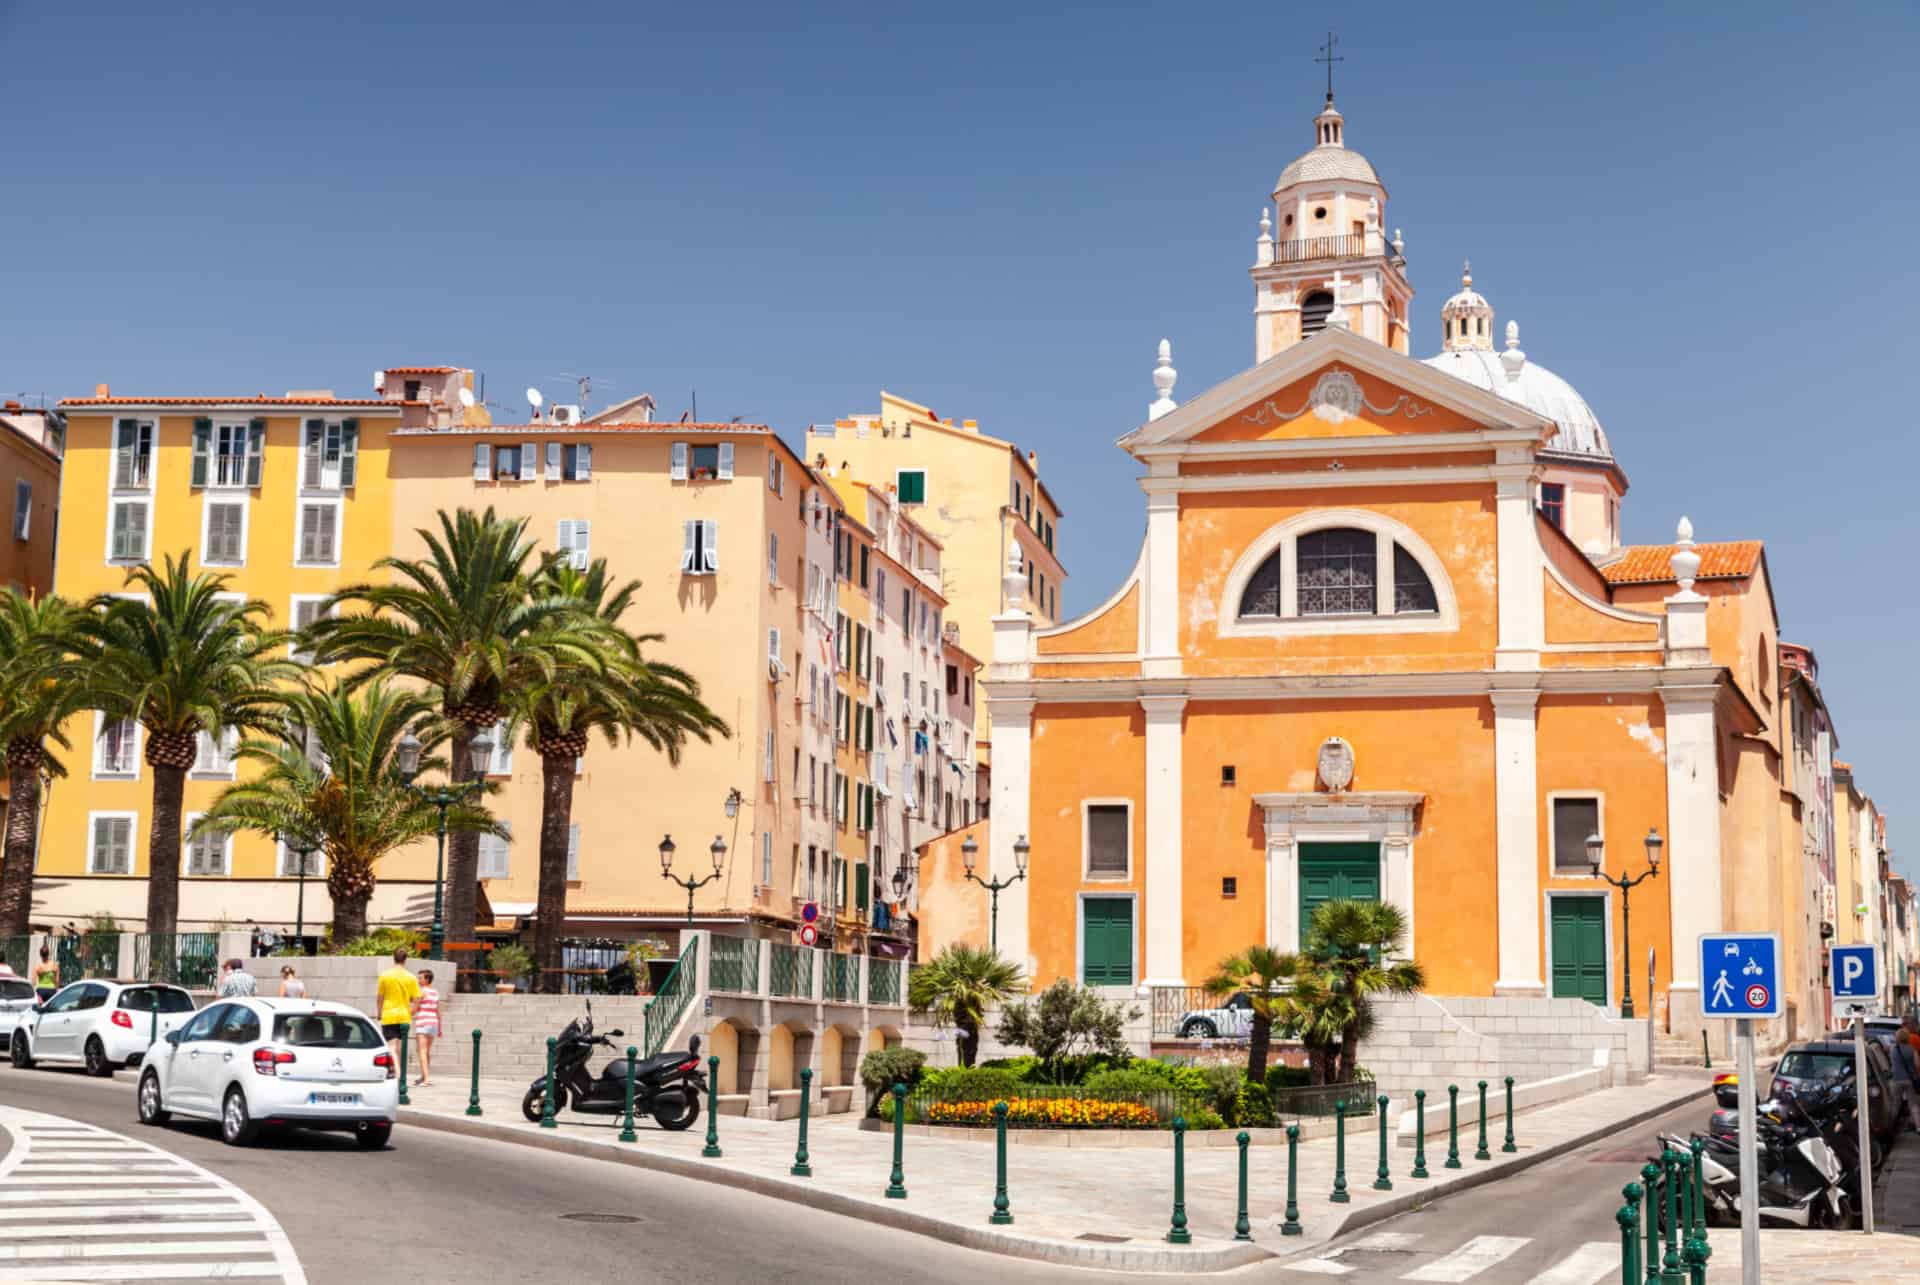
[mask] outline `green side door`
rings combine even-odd
[[[1299,848],[1299,928],[1301,945],[1305,944],[1314,909],[1327,900],[1379,901],[1381,897],[1381,869],[1379,844],[1359,842],[1355,843],[1300,843]]]
[[[1606,942],[1605,899],[1599,896],[1556,896],[1549,899],[1551,906],[1550,932],[1552,992],[1553,997],[1580,998],[1603,1008],[1608,1004],[1608,976]]]
[[[1133,899],[1118,897],[1087,897],[1082,900],[1083,983],[1089,986],[1133,986]]]

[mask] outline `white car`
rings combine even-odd
[[[1219,1008],[1188,1011],[1182,1015],[1178,1028],[1179,1039],[1218,1039],[1243,1040],[1251,1037],[1253,1012],[1251,999],[1244,993],[1235,993]]]
[[[29,981],[9,972],[0,973],[0,1039],[10,1043],[12,1032],[23,1016],[29,1012],[37,1001],[37,994]]]
[[[89,980],[70,983],[20,1015],[9,1039],[12,1066],[25,1070],[40,1062],[84,1065],[89,1074],[106,1077],[122,1066],[139,1066],[156,1032],[160,1036],[185,1023],[194,1012],[194,1000],[188,991],[172,985]]]
[[[160,1044],[142,1067],[137,1094],[138,1118],[146,1125],[163,1125],[172,1114],[219,1121],[224,1141],[237,1147],[252,1141],[262,1127],[286,1126],[352,1132],[361,1146],[376,1150],[387,1143],[396,1119],[398,1089],[393,1058],[378,1028],[351,1006],[304,999],[245,998],[213,1002]]]

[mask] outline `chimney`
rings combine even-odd
[[[94,395],[97,398],[104,399],[111,396],[109,384],[102,382],[96,384]]]
[[[1029,466],[1036,476],[1038,471],[1037,464],[1037,451],[1029,450],[1027,457]]]

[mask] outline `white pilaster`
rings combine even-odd
[[[1144,961],[1145,985],[1185,985],[1182,946],[1182,743],[1184,696],[1141,697],[1146,727],[1146,749]]]
[[[1537,690],[1496,690],[1490,693],[1495,715],[1496,786],[1496,857],[1499,971],[1494,990],[1499,993],[1542,994],[1541,945],[1536,740]],[[1504,603],[1506,576],[1502,574],[1502,595]]]
[[[992,728],[992,808],[989,829],[988,879],[1012,879],[1017,869],[1012,845],[1030,830],[1031,725],[1034,702],[1030,699],[988,697],[987,705]],[[1019,965],[1031,978],[1035,965],[1029,937],[1029,880],[1019,879],[999,894],[998,928],[999,954]],[[1078,854],[1065,854],[1064,859],[1078,862]]]
[[[1721,868],[1719,778],[1715,720],[1718,684],[1707,683],[1659,688],[1665,711],[1667,785],[1667,876],[1670,880],[1673,988],[1698,991],[1698,938],[1702,933],[1724,931]]]
[[[1178,567],[1178,538],[1179,494],[1173,491],[1155,489],[1147,494],[1148,516],[1146,574],[1147,652],[1143,668],[1148,677],[1178,676],[1180,668],[1178,645],[1179,602]]]
[[[1501,448],[1501,461],[1492,468],[1497,488],[1496,513],[1498,598],[1497,670],[1537,670],[1544,639],[1543,581],[1538,540],[1534,527],[1534,465],[1530,459],[1513,461],[1506,458],[1511,448]]]

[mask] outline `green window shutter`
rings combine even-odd
[[[355,484],[357,469],[358,421],[353,419],[345,419],[342,424],[340,474],[340,485],[342,489],[352,488]]]
[[[258,487],[262,484],[264,457],[264,445],[267,423],[263,417],[250,420],[248,433],[247,480],[248,487]]]
[[[1085,984],[1092,986],[1125,986],[1133,984],[1132,899],[1089,897],[1082,900],[1083,973]]]
[[[854,868],[855,892],[855,905],[863,915],[868,911],[870,894],[869,866],[865,863],[857,863]]]
[[[193,427],[191,473],[190,486],[195,487],[207,486],[211,450],[212,422],[210,418],[199,417],[194,420]]]

